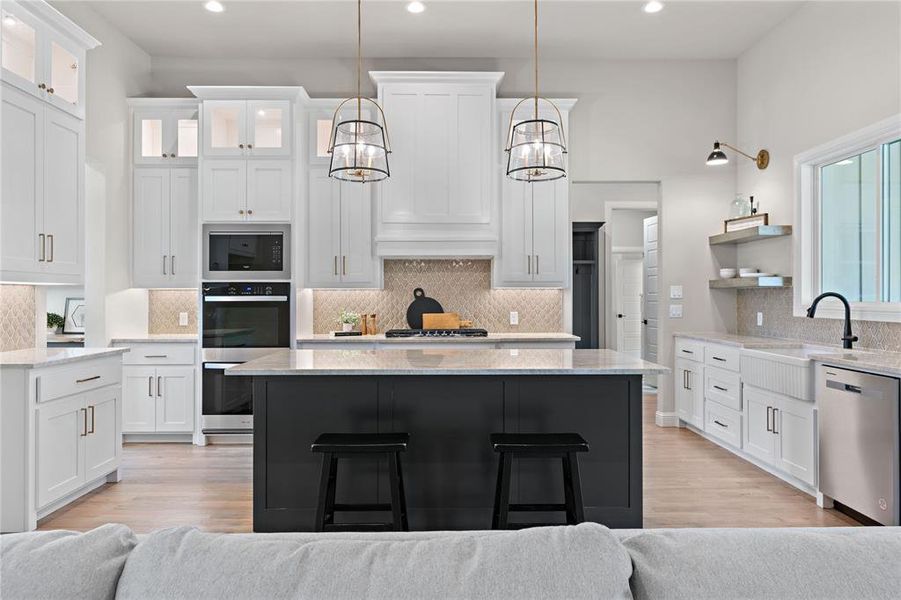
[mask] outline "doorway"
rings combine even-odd
[[[572,224],[572,312],[573,334],[581,338],[576,344],[576,349],[596,349],[601,347],[599,320],[600,270],[600,260],[599,231],[604,222],[578,222]]]
[[[616,330],[617,350],[639,359],[643,352],[643,266],[644,260],[643,253],[617,253],[614,257],[614,279],[615,283],[613,301],[616,313]]]

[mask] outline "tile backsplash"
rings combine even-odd
[[[35,287],[28,285],[0,285],[0,351],[7,351],[35,347]]]
[[[148,330],[149,334],[194,334],[198,332],[198,317],[197,313],[198,291],[193,289],[162,289],[158,290],[149,290],[148,304],[149,308]],[[180,312],[186,312],[188,316],[188,326],[179,326],[179,316]]]
[[[793,316],[793,297],[791,289],[738,290],[737,307],[738,313],[737,317],[738,334],[796,339],[811,343],[840,344],[843,324],[842,320],[834,319],[797,317]],[[901,323],[894,323],[871,321],[852,321],[853,333],[860,338],[855,347],[901,352]],[[764,312],[764,324],[761,328],[756,325],[756,316],[758,311]]]
[[[338,329],[338,316],[343,309],[360,313],[376,313],[380,332],[394,328],[407,328],[406,311],[413,298],[413,290],[418,287],[424,288],[426,295],[440,302],[445,312],[458,312],[461,318],[473,320],[475,326],[494,332],[559,332],[563,330],[563,291],[556,289],[491,289],[491,264],[489,260],[460,259],[456,260],[386,260],[384,264],[384,290],[317,290],[313,292],[314,318],[313,329],[314,333],[326,333]],[[509,325],[509,311],[519,311],[519,326]]]

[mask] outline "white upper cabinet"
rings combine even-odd
[[[391,153],[389,157],[390,177],[378,185],[377,247],[380,255],[455,255],[494,254],[497,242],[495,176],[495,147],[492,133],[494,129],[496,88],[501,73],[404,73],[379,72],[370,74],[378,85],[378,96],[385,113]]]
[[[55,106],[80,118],[84,117],[84,90],[85,82],[84,63],[87,50],[98,46],[99,42],[44,2],[18,2],[6,0],[2,8],[2,50],[1,55],[3,80]]]
[[[292,212],[292,181],[293,161],[283,159],[261,160],[227,159],[210,159],[203,162],[203,221],[208,222],[277,222],[290,221]]]
[[[567,185],[565,179],[549,182],[529,183],[504,179],[502,186],[501,219],[502,226],[501,231],[502,241],[500,254],[494,265],[496,287],[564,287],[567,283],[569,252],[569,218]]]
[[[199,148],[199,122],[198,118],[199,106],[197,102],[162,99],[130,99],[134,111],[133,126],[134,154],[133,161],[135,165],[154,165],[169,166],[196,165]]]
[[[328,167],[317,166],[310,169],[310,186],[309,190],[307,286],[313,288],[363,288],[379,286],[378,261],[373,257],[371,216],[372,210],[372,186],[365,184],[342,182],[328,177]]]
[[[215,157],[243,157],[248,158],[259,157],[290,156],[292,152],[292,138],[293,134],[291,104],[288,100],[207,100],[203,102],[204,136],[204,156]]]

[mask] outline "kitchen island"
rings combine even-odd
[[[667,368],[608,350],[494,349],[381,350],[283,350],[226,370],[226,375],[254,377],[254,454],[253,513],[255,532],[309,530],[313,527],[322,458],[310,452],[310,444],[319,434],[329,432],[408,432],[412,438],[403,459],[410,526],[412,530],[483,529],[490,527],[498,460],[488,441],[493,432],[578,432],[590,443],[590,452],[580,455],[585,518],[612,527],[636,528],[642,526],[641,375],[666,373]],[[518,461],[512,483],[514,503],[563,502],[562,475],[560,461]],[[386,465],[371,460],[342,461],[338,470],[338,503],[387,502]],[[554,517],[536,512],[534,518],[546,522]]]

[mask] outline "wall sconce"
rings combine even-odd
[[[760,150],[755,157],[748,154],[726,143],[715,141],[713,150],[708,157],[706,163],[709,166],[715,166],[727,164],[729,161],[728,156],[721,150],[721,146],[728,148],[749,159],[756,162],[758,169],[762,170],[766,169],[769,163],[769,152],[764,149]]]

